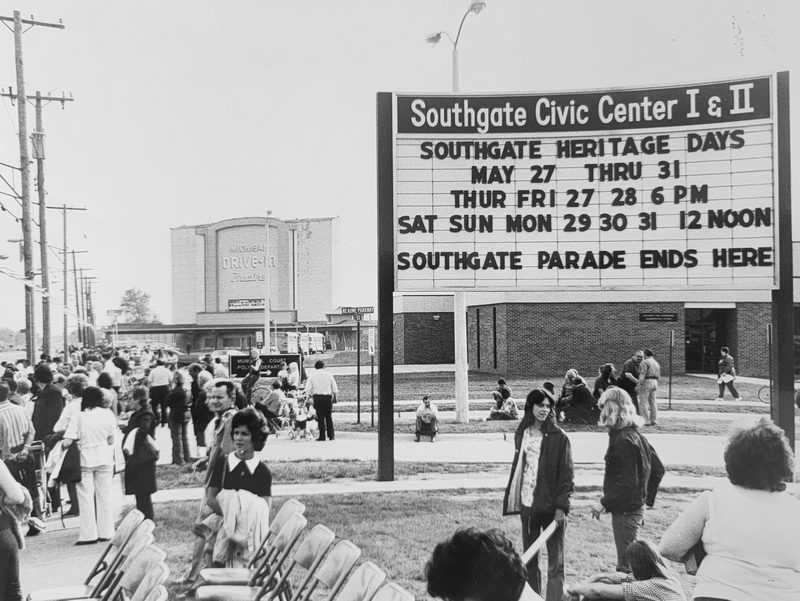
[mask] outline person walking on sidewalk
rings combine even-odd
[[[333,375],[326,371],[324,361],[318,360],[315,364],[315,370],[308,378],[306,385],[306,395],[313,399],[319,427],[319,436],[318,441],[325,441],[326,437],[334,441],[334,427],[332,419],[332,406],[336,401],[338,389]]]
[[[724,401],[725,388],[727,387],[733,397],[734,400],[740,400],[741,398],[734,385],[736,374],[734,363],[734,359],[731,354],[728,346],[721,347],[721,356],[718,362],[718,377],[717,381],[719,389],[719,395],[717,401]]]
[[[521,514],[523,548],[527,549],[553,520],[559,525],[557,529],[547,542],[548,569],[546,601],[561,601],[564,590],[564,536],[571,495],[574,489],[574,476],[570,442],[563,430],[556,425],[552,401],[542,390],[533,390],[527,396],[523,418],[515,433],[515,451],[510,474],[503,501],[503,515]],[[527,567],[529,583],[536,593],[541,593],[541,576],[537,556]]]
[[[156,426],[159,422],[162,426],[168,424],[167,407],[167,396],[169,393],[169,385],[172,377],[172,373],[165,365],[163,360],[158,360],[155,367],[151,370],[148,376],[148,381],[150,389],[149,394],[153,412],[156,418]]]
[[[656,394],[660,377],[660,365],[655,359],[652,350],[644,349],[644,359],[640,366],[640,373],[638,386],[639,390],[640,412],[645,421],[645,425],[657,425],[657,403]]]

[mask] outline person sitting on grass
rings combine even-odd
[[[432,443],[438,431],[438,411],[436,405],[431,403],[428,395],[425,395],[416,412],[415,442],[420,442],[420,436],[430,436]]]
[[[448,601],[543,601],[542,597],[535,593],[527,582],[527,573],[520,557],[514,549],[510,540],[499,530],[480,531],[474,528],[458,529],[449,540],[437,544],[425,568],[428,595]]]
[[[626,548],[626,555],[632,574],[617,572],[596,574],[586,582],[569,587],[568,591],[572,599],[587,599],[653,601],[687,601],[678,573],[669,566],[653,544],[644,540],[635,540]]]
[[[511,395],[511,390],[506,384],[505,380],[499,378],[498,383],[498,389],[493,392],[493,399],[495,403],[495,407],[490,410],[490,414],[487,418],[487,421],[496,420],[514,420],[518,419],[518,409],[516,403]]]
[[[563,422],[570,423],[592,425],[596,425],[599,418],[600,412],[597,406],[597,402],[585,382],[576,369],[570,369],[566,372],[561,396],[556,407],[556,415],[563,415]]]

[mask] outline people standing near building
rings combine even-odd
[[[34,378],[39,391],[34,399],[34,408],[32,416],[32,422],[35,430],[34,439],[44,441],[46,453],[52,448],[56,441],[52,439],[51,435],[65,405],[65,401],[61,392],[52,385],[53,375],[49,367],[45,364],[39,364],[34,370]]]
[[[124,486],[126,494],[135,496],[137,509],[143,513],[146,519],[154,520],[154,514],[151,496],[157,490],[156,479],[156,465],[159,455],[159,450],[155,440],[150,433],[155,431],[156,417],[148,405],[148,399],[145,393],[141,407],[141,411],[135,424],[126,434],[122,444],[123,453],[125,460]],[[139,385],[136,390],[144,387]]]
[[[121,387],[122,381],[122,372],[115,361],[114,361],[116,353],[109,353],[104,356],[105,362],[103,365],[103,372],[107,373],[111,378],[112,383],[111,385],[118,394]]]
[[[734,384],[736,377],[736,372],[734,364],[734,359],[728,346],[721,346],[721,356],[718,362],[718,377],[717,381],[719,389],[719,395],[716,401],[723,401],[726,387],[730,392],[734,400],[740,400],[741,398]]]
[[[69,398],[54,428],[54,436],[61,440],[71,424],[77,417],[81,411],[81,407],[83,392],[88,386],[88,379],[84,374],[74,373],[68,378],[66,390]],[[79,516],[79,507],[76,483],[67,483],[70,505],[70,509],[63,515],[68,516]],[[61,506],[60,486],[58,485],[53,489],[55,493],[52,499],[54,512]]]
[[[611,386],[617,385],[617,376],[615,366],[611,363],[604,363],[598,370],[598,376],[595,380],[593,392],[593,396],[597,401],[601,397],[602,393]]]
[[[521,518],[523,546],[526,550],[553,520],[558,524],[557,531],[547,540],[548,571],[546,601],[561,601],[564,590],[564,536],[571,495],[574,489],[574,475],[570,441],[564,431],[555,424],[552,401],[541,389],[531,390],[527,397],[523,417],[515,433],[515,451],[510,474],[503,501],[503,515],[519,514]],[[541,575],[537,557],[528,566],[528,582],[537,593],[541,593]]]
[[[617,386],[627,392],[638,415],[640,412],[640,408],[638,396],[638,389],[640,370],[640,365],[644,358],[644,350],[637,350],[629,359],[624,362],[620,376],[617,381]]]
[[[62,444],[65,449],[77,443],[80,453],[81,479],[77,486],[80,511],[80,527],[77,545],[93,544],[97,542],[110,540],[114,532],[114,511],[112,493],[112,484],[114,460],[113,446],[117,427],[116,418],[112,411],[104,406],[103,392],[97,387],[88,387],[83,391],[82,409],[77,418],[70,423]]]
[[[188,438],[188,426],[191,419],[191,405],[190,390],[187,390],[187,386],[183,372],[176,371],[172,379],[172,386],[165,400],[166,405],[169,409],[168,422],[171,434],[172,446],[172,465],[180,465],[191,460]]]
[[[640,365],[639,390],[640,412],[645,421],[645,425],[652,426],[657,424],[657,416],[658,412],[656,395],[660,376],[660,365],[655,359],[652,350],[644,349],[644,359]]]
[[[241,383],[242,389],[249,403],[251,394],[253,387],[260,377],[262,362],[257,348],[252,348],[250,352],[250,356],[248,360],[248,374],[243,378]]]
[[[638,429],[644,420],[636,413],[629,394],[618,387],[611,387],[603,394],[600,401],[601,409],[600,423],[608,428],[609,442],[605,457],[605,471],[603,485],[603,495],[598,504],[590,511],[597,520],[603,512],[612,513],[612,528],[617,554],[617,572],[630,572],[626,552],[628,545],[637,538],[639,528],[643,521],[643,506],[653,507],[659,484],[664,474],[664,468],[654,449]]]
[[[203,521],[214,512],[207,504],[207,491],[213,472],[213,466],[217,465],[219,459],[235,450],[232,434],[232,419],[236,411],[234,407],[235,390],[233,382],[229,380],[220,380],[215,382],[208,392],[207,401],[208,409],[213,417],[213,421],[209,423],[207,430],[204,434],[208,439],[208,453],[206,457],[199,460],[195,465],[199,468],[205,465],[206,471],[204,485],[206,492],[201,502],[198,516],[193,527],[193,531],[197,538],[193,550],[193,559],[188,574],[183,578],[183,582],[194,582],[202,566],[204,555],[210,560],[205,552],[206,544],[206,533],[203,527]]]
[[[326,437],[334,441],[334,427],[332,419],[332,406],[336,401],[338,389],[333,375],[326,371],[324,361],[318,360],[315,364],[315,370],[308,378],[306,382],[306,395],[313,399],[319,427],[319,436],[318,441],[325,441]]]
[[[191,399],[191,417],[197,445],[198,449],[206,447],[205,436],[205,431],[208,425],[213,418],[213,413],[209,408],[207,402],[207,393],[203,383],[201,383],[201,373],[205,372],[199,364],[193,364],[188,367],[188,372],[191,379],[190,385]]]
[[[163,360],[158,360],[155,367],[151,370],[148,376],[148,382],[150,389],[149,394],[153,412],[156,418],[156,424],[160,423],[163,426],[168,423],[167,417],[167,396],[170,390],[170,382],[172,378],[172,372],[165,365]]]
[[[229,376],[228,368],[223,364],[220,357],[215,357],[213,365],[213,374],[215,378],[228,378]]]

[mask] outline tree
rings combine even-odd
[[[126,290],[123,295],[120,305],[123,315],[123,321],[126,323],[157,323],[158,319],[152,312],[150,308],[150,295],[139,289],[132,288]]]

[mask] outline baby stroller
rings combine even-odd
[[[282,433],[288,435],[292,434],[292,428],[290,420],[284,411],[284,407],[285,403],[281,402],[281,404],[276,407],[272,396],[275,390],[272,386],[272,380],[265,378],[260,378],[253,387],[251,393],[251,399],[254,405],[263,415],[269,429],[269,433],[277,437]]]
[[[47,478],[47,473],[45,467],[46,456],[43,442],[39,441],[35,441],[31,444],[30,451],[33,458],[34,470],[36,486],[39,494],[38,495],[39,508],[42,516],[46,518],[52,514],[52,505],[49,493]]]

